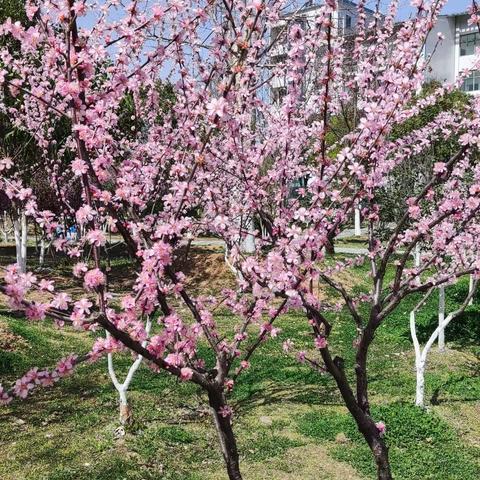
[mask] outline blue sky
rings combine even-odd
[[[443,12],[444,13],[448,13],[461,12],[466,10],[471,4],[471,0],[448,0],[447,4]],[[410,6],[410,0],[400,0],[401,11],[399,16],[401,19],[406,18],[411,14],[413,10]],[[388,5],[390,2],[387,0],[382,0],[383,5]],[[375,5],[376,1],[374,0],[370,0],[371,4]]]

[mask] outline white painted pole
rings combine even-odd
[[[415,314],[418,309],[423,305],[433,289],[431,289],[418,305],[410,313],[410,328],[415,354],[416,388],[415,405],[423,407],[424,405],[425,377],[425,373],[427,362],[427,356],[432,346],[437,340],[441,332],[445,330],[449,323],[464,311],[477,286],[477,282],[475,280],[472,289],[462,306],[457,310],[449,314],[437,327],[431,335],[422,350],[419,343],[416,331],[416,323]]]
[[[415,267],[418,268],[420,267],[421,263],[421,255],[420,246],[418,242],[415,247]]]
[[[439,296],[438,319],[438,324],[439,326],[443,325],[445,318],[445,287],[440,285],[439,290]],[[445,329],[440,329],[438,337],[438,348],[441,352],[445,351]]]
[[[471,305],[473,305],[473,295],[472,293],[474,289],[475,284],[474,279],[474,277],[471,273],[469,280],[469,294],[472,294],[468,304]]]
[[[252,232],[253,230],[253,219],[247,219],[242,227],[248,232],[241,242],[241,248],[242,252],[247,254],[251,254],[255,253],[256,248],[255,241],[255,237]]]
[[[419,269],[421,265],[421,253],[420,244],[417,242],[415,246],[414,261],[414,265],[416,269]],[[416,284],[420,284],[421,282],[420,275],[416,277]]]
[[[354,232],[355,236],[361,236],[361,219],[360,210],[359,208],[355,208],[355,211],[354,216],[355,214],[354,221]]]
[[[21,271],[26,273],[27,263],[27,248],[28,232],[27,217],[25,212],[23,209],[21,217],[21,262],[22,260]]]

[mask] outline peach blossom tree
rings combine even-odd
[[[89,354],[64,357],[53,370],[32,369],[11,388],[1,389],[2,402],[25,397],[39,385],[47,386],[71,372],[78,363],[127,349],[142,357],[151,369],[199,386],[211,410],[229,478],[241,479],[238,451],[232,423],[234,418],[228,395],[268,338],[278,335],[277,320],[291,309],[302,312],[321,366],[331,375],[343,400],[372,451],[380,479],[392,479],[385,434],[386,425],[371,416],[368,392],[368,358],[378,328],[406,297],[478,272],[478,215],[480,207],[480,168],[476,162],[480,132],[480,100],[473,98],[464,111],[441,112],[425,126],[393,140],[390,132],[459,86],[468,70],[452,85],[441,85],[430,95],[415,101],[415,95],[424,81],[428,62],[422,48],[446,0],[412,0],[417,15],[396,29],[397,0],[392,0],[386,14],[367,15],[365,0],[359,0],[354,38],[344,38],[336,23],[337,1],[328,0],[305,20],[301,6],[279,0],[223,1],[180,0],[152,2],[134,0],[125,6],[117,0],[26,1],[26,10],[33,26],[7,20],[0,28],[0,34],[19,40],[20,50],[0,49],[0,84],[16,101],[2,104],[17,126],[33,134],[63,210],[82,227],[78,243],[57,239],[54,247],[75,261],[73,273],[83,280],[84,294],[74,298],[51,282],[9,265],[0,288],[13,308],[34,322],[48,317],[60,325],[100,333]],[[228,261],[236,273],[237,289],[226,289],[214,296],[193,295],[174,260],[188,238],[214,233],[228,245]],[[456,139],[459,148],[448,158],[438,158],[418,192],[408,198],[387,242],[380,239],[378,193],[387,185],[393,169],[445,137]],[[330,342],[329,306],[320,300],[311,286],[317,281],[335,289],[356,327],[354,365],[346,365]],[[136,283],[117,303],[105,266],[106,227],[120,235],[131,258]],[[352,258],[327,260],[325,250],[330,240],[341,232],[359,206],[368,234],[368,253]],[[40,209],[34,194],[5,174],[1,186],[13,201],[23,196],[29,213],[51,238],[61,219],[50,209]],[[367,261],[371,291],[355,296],[340,281],[337,273]],[[359,121],[332,146],[326,141],[331,119],[355,101]],[[159,112],[159,81],[172,84],[176,100],[168,111]],[[131,130],[127,133],[120,123],[121,105],[127,95],[133,103]],[[82,186],[81,206],[70,205],[66,194],[72,181]],[[227,333],[217,327],[218,317],[226,308],[235,315]],[[52,134],[60,120],[69,124],[60,143]],[[423,245],[421,265],[413,265],[410,258],[419,244]],[[47,300],[35,301],[30,294],[39,289]],[[150,336],[146,327],[148,317],[156,320]],[[211,355],[204,359],[198,344],[206,345]],[[273,41],[270,31],[280,26],[280,32]],[[471,22],[479,20],[473,7]],[[248,237],[248,253],[241,247]]]

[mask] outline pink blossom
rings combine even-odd
[[[177,367],[181,367],[184,363],[184,358],[182,354],[178,353],[170,353],[165,357],[165,361],[170,364]]]
[[[73,268],[73,275],[78,278],[88,271],[88,266],[83,262],[79,262],[75,264]]]
[[[158,358],[162,356],[165,350],[167,339],[162,335],[156,335],[152,337],[151,337],[150,341],[147,347],[147,350]]]
[[[106,242],[106,237],[104,233],[100,230],[93,230],[89,232],[88,232],[86,236],[87,240],[93,245],[98,246],[96,247],[103,246],[104,246]]]
[[[271,338],[276,338],[281,331],[281,329],[276,327],[275,327],[271,329],[270,334]]]
[[[31,382],[29,378],[22,377],[22,378],[17,380],[13,388],[13,393],[18,397],[24,399],[28,396],[30,392],[34,387],[34,383],[32,382]]]
[[[379,433],[380,437],[383,437],[386,433],[386,426],[384,422],[380,421],[376,423],[375,424],[375,425]]]
[[[88,166],[83,160],[77,159],[72,162],[71,167],[73,172],[76,176],[80,176],[86,174],[88,171]]]
[[[75,360],[76,362],[77,356],[75,355],[71,355],[61,359],[57,364],[55,370],[56,374],[57,373],[60,378],[67,376],[71,374],[75,365]]]
[[[31,4],[27,4],[25,8],[27,16],[27,18],[31,21],[38,10],[38,6]]]
[[[9,157],[5,157],[1,159],[0,160],[0,171],[4,170],[8,170],[13,167],[13,162],[11,158]]]
[[[38,380],[41,386],[44,387],[48,387],[53,385],[56,379],[56,376],[53,376],[50,372],[46,371],[39,372],[38,379]]]
[[[227,418],[232,416],[233,415],[233,411],[231,407],[225,405],[220,408],[218,412],[223,418]]]
[[[287,353],[289,352],[294,345],[293,341],[291,339],[287,339],[287,340],[283,342],[283,346],[282,347],[284,352]]]
[[[302,351],[299,351],[297,354],[296,358],[299,363],[305,363],[306,357],[306,352]]]
[[[193,375],[193,371],[192,369],[187,367],[183,367],[180,371],[180,380],[185,381],[187,381],[191,379]]]
[[[74,304],[74,309],[82,314],[90,315],[90,309],[93,305],[88,299],[84,298],[83,298],[78,301],[77,300]]]
[[[54,282],[50,280],[47,280],[43,279],[39,282],[39,286],[40,290],[44,291],[53,292],[54,290]]]
[[[222,118],[226,115],[227,103],[224,97],[216,98],[211,100],[207,106],[207,110],[209,117],[213,119],[216,117]]]
[[[246,370],[247,369],[250,367],[250,362],[244,360],[240,362],[240,364],[241,368]]]
[[[326,338],[322,336],[317,336],[315,339],[315,346],[320,349],[323,349],[327,347],[328,343]]]
[[[85,15],[87,11],[87,7],[86,2],[85,0],[76,0],[73,4],[73,9],[77,16],[81,16]]]
[[[164,11],[161,6],[157,5],[154,5],[152,8],[153,18],[158,21],[159,20],[164,16]]]
[[[25,313],[28,319],[33,320],[41,320],[45,319],[49,306],[48,304],[32,303],[26,308]]]
[[[5,405],[6,405],[12,401],[12,397],[8,394],[8,392],[4,390],[4,389],[1,384],[0,387],[0,406]]]
[[[106,278],[103,272],[100,269],[96,268],[91,270],[90,270],[85,274],[84,279],[84,285],[87,290],[93,290],[97,289],[101,286],[105,285]]]
[[[64,292],[61,292],[55,296],[51,303],[51,306],[58,309],[62,310],[66,310],[68,307],[69,303],[72,300],[70,296]]]
[[[441,174],[445,172],[446,170],[446,164],[443,162],[436,162],[434,165],[434,173],[439,174]]]
[[[82,225],[86,224],[88,222],[93,220],[95,212],[94,211],[89,205],[84,205],[77,210],[76,214],[76,218],[79,224]]]

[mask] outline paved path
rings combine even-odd
[[[339,245],[335,245],[335,252],[344,254],[353,255],[359,255],[368,254],[368,249],[360,247],[346,247]],[[200,246],[224,247],[224,241],[220,239],[214,238],[201,238],[192,241],[192,245],[196,246]]]
[[[352,255],[363,255],[368,254],[368,249],[366,248],[354,247],[344,247],[340,245],[335,245],[335,253],[338,253]]]
[[[348,247],[340,245],[335,245],[335,253],[350,255],[366,255],[369,253],[367,248],[363,247]],[[220,239],[214,238],[201,238],[192,241],[192,245],[198,246],[224,247],[224,241]],[[401,254],[405,252],[402,250],[399,250],[395,253]]]

